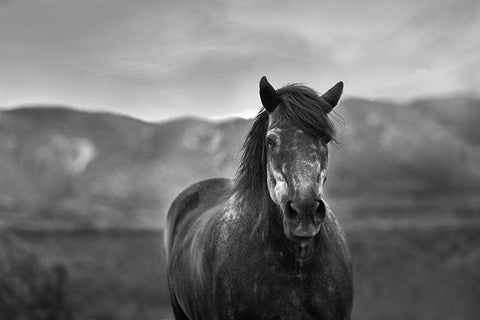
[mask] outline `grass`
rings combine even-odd
[[[17,320],[29,319],[42,320],[68,320],[72,319],[72,312],[70,303],[68,297],[65,293],[65,288],[68,281],[68,273],[66,268],[62,264],[57,264],[50,266],[45,266],[38,258],[27,249],[21,246],[11,235],[2,234],[0,236],[0,315],[2,319]]]
[[[160,319],[170,316],[169,298],[165,278],[165,261],[161,250],[162,242],[162,233],[146,231],[62,231],[58,232],[46,231],[18,231],[14,234],[19,239],[47,265],[55,265],[60,263],[68,269],[70,276],[69,282],[65,291],[72,305],[74,319],[120,320],[125,319]]]

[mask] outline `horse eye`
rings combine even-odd
[[[270,148],[274,148],[276,146],[276,142],[270,137],[267,137],[266,140],[266,145]]]

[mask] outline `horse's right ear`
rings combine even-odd
[[[280,102],[280,99],[275,89],[270,84],[265,76],[263,76],[260,81],[259,88],[260,86],[260,92],[259,90],[261,100],[264,107],[268,112],[273,112],[277,106]]]

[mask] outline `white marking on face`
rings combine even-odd
[[[274,128],[270,130],[269,130],[266,135],[267,136],[275,136],[279,141],[279,137],[280,133],[284,130],[278,128]]]
[[[320,168],[319,162],[314,162],[303,160],[296,160],[295,171],[296,172],[294,181],[295,181],[294,189],[301,194],[307,193],[310,188],[316,183],[315,178],[316,172],[318,172]]]
[[[278,199],[280,199],[282,195],[286,193],[288,190],[288,186],[286,181],[283,177],[282,174],[276,171],[273,171],[274,179],[276,180],[276,184],[274,190],[275,194]]]
[[[327,176],[327,168],[325,168],[321,171],[320,175],[320,179],[319,184],[320,190],[323,190],[323,186],[325,182],[325,180]]]
[[[286,201],[289,196],[295,197],[312,194],[312,191],[320,195],[323,193],[323,185],[326,175],[326,166],[322,171],[321,143],[313,141],[301,130],[297,130],[290,133],[289,134],[294,136],[284,141],[285,145],[277,149],[281,152],[291,158],[290,163],[283,163],[281,170],[277,169],[279,164],[274,164],[272,158],[267,158],[267,182],[271,198],[278,206]],[[272,135],[276,137],[276,142],[280,145],[280,134],[283,130],[279,128],[274,128],[268,131],[267,136]],[[293,196],[290,192],[294,192]],[[283,132],[284,136],[287,133]]]
[[[272,129],[267,132],[268,134],[273,133],[280,133],[284,130],[280,128],[274,128]]]
[[[283,172],[278,171],[274,169],[269,165],[268,183],[269,190],[273,190],[273,194],[271,194],[272,199],[275,203],[279,204],[283,202],[282,200],[288,193],[288,185],[282,173]]]
[[[309,144],[310,151],[304,149],[303,152],[308,153],[308,156],[300,155],[297,156],[305,158],[303,159],[297,159],[295,166],[295,186],[296,193],[304,194],[309,192],[308,191],[317,184],[316,177],[317,172],[321,169],[321,165],[320,160],[318,156],[318,146],[313,142]],[[295,133],[293,144],[296,147],[301,145],[306,142],[304,139],[305,133],[298,129]]]

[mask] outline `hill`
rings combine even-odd
[[[240,149],[252,120],[234,119],[217,122],[194,118],[177,119],[160,123],[150,123],[115,114],[83,112],[60,106],[29,106],[0,112],[0,224],[28,228],[144,228],[163,226],[166,212],[175,195],[188,185],[200,179],[218,176],[232,177],[237,166]],[[480,118],[480,101],[472,98],[452,98],[448,99],[426,99],[403,105],[391,103],[358,99],[346,99],[335,109],[343,120],[339,121],[339,144],[331,146],[330,169],[328,188],[329,195],[338,201],[360,194],[388,197],[401,194],[419,197],[433,194],[470,193],[480,189],[480,136],[474,122]]]

